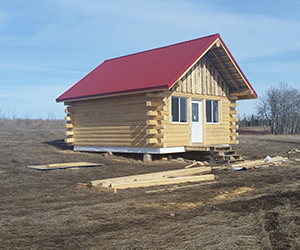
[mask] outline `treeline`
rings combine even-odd
[[[245,115],[238,115],[239,120],[238,123],[239,127],[244,127],[261,126],[270,126],[270,123],[266,120],[261,118],[256,115],[249,115],[243,114]]]
[[[285,83],[280,83],[278,87],[272,87],[265,92],[265,94],[260,97],[259,102],[256,107],[256,114],[249,115],[247,116],[239,117],[239,127],[260,126],[269,126],[272,134],[300,134],[300,90],[290,87]]]

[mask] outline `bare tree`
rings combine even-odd
[[[300,132],[300,91],[297,89],[289,87],[287,83],[280,83],[278,87],[272,87],[265,92],[265,94],[260,99],[259,103],[256,107],[258,117],[261,119],[267,120],[270,125],[272,134],[294,134]]]

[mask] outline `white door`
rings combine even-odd
[[[192,120],[191,118],[192,124],[192,132],[191,130],[192,143],[199,143],[203,142],[203,130],[202,111],[202,101],[192,101],[191,110]]]

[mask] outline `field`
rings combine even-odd
[[[8,121],[0,121],[0,249],[162,249],[288,249],[300,249],[300,165],[294,160],[282,165],[243,171],[235,171],[213,170],[217,183],[156,193],[144,193],[162,187],[155,187],[121,190],[116,194],[102,192],[75,187],[78,182],[87,183],[92,180],[151,172],[184,168],[188,163],[161,161],[146,163],[136,159],[131,159],[130,155],[106,156],[100,154],[75,152],[63,143],[64,131],[63,121],[24,120]],[[265,135],[243,135],[239,137],[240,144],[235,147],[246,159],[259,159],[268,156],[287,156],[287,151],[300,147],[300,135],[281,136]],[[105,164],[99,167],[42,171],[27,168],[27,165],[38,165],[50,163],[72,162],[83,161]],[[289,154],[289,158],[300,158],[300,154]]]

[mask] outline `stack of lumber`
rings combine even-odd
[[[267,160],[264,159],[251,161],[240,163],[230,165],[232,166],[227,166],[220,169],[229,170],[243,170],[252,169],[256,168],[267,167],[271,165],[275,165],[284,163],[284,162],[288,161],[288,158],[278,156],[276,157],[270,158]]]
[[[111,192],[117,193],[117,189],[125,189],[132,188],[147,187],[159,185],[171,185],[191,182],[212,181],[216,178],[213,174],[208,174],[212,171],[211,167],[197,167],[195,168],[183,169],[152,173],[114,178],[98,180],[91,181],[90,184],[86,184],[78,183],[77,186],[80,187],[85,187],[93,189]]]

